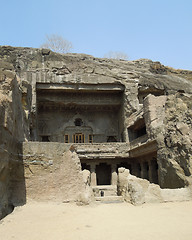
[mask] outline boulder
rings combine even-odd
[[[185,188],[171,189],[161,189],[159,185],[151,183],[148,180],[139,178],[134,176],[130,174],[128,169],[123,168],[119,168],[118,171],[118,194],[122,196],[123,196],[124,200],[131,203],[135,205],[140,205],[146,203],[156,203],[178,201],[187,201],[192,200],[192,191],[191,186]]]

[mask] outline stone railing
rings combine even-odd
[[[82,143],[74,144],[76,143],[71,143],[65,144],[67,143],[49,142],[24,142],[23,145],[23,157],[26,161],[31,162],[35,162],[34,161],[41,163],[45,157],[46,160],[55,158],[54,157],[54,155],[61,156],[68,150],[74,151],[78,154],[79,158],[84,159],[107,158],[112,158],[121,157],[126,158],[124,157],[129,157],[129,144],[127,143],[122,143],[118,142],[112,143],[114,142],[108,143]],[[38,155],[38,160],[37,158]]]
[[[116,143],[113,142],[109,143],[102,143],[84,144],[73,144],[73,146],[75,149],[80,158],[107,158],[124,157],[128,157],[129,155],[129,144],[127,143]]]
[[[146,134],[142,136],[137,138],[130,142],[130,149],[132,149],[144,144],[145,143],[149,140],[148,135]]]

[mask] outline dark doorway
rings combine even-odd
[[[96,171],[97,181],[97,185],[110,185],[111,183],[111,166],[106,164],[107,163],[100,163],[100,164],[96,166]]]
[[[41,136],[42,143],[43,142],[50,142],[49,137],[50,136]]]
[[[117,171],[118,173],[118,168],[123,167],[130,170],[130,174],[132,174],[132,168],[131,164],[130,164],[126,162],[121,162],[121,163],[117,165]]]
[[[117,142],[116,136],[108,136],[107,138],[107,142]]]
[[[157,159],[154,157],[151,162],[151,182],[157,184],[158,184],[158,166]]]
[[[85,169],[90,171],[90,165],[88,165],[85,163],[81,163],[82,172],[84,169],[85,171]]]

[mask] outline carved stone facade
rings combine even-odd
[[[40,140],[57,142],[74,143],[86,143],[114,141],[120,141],[119,126],[121,115],[120,117],[121,99],[121,92],[110,93],[105,91],[101,92],[99,91],[95,93],[91,88],[85,92],[75,90],[76,86],[75,84],[69,92],[65,89],[62,91],[56,88],[42,92],[43,87],[41,83],[41,91],[37,91],[37,104],[38,108],[37,115],[37,119],[38,129],[34,129],[37,133],[39,142]]]

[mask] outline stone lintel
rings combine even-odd
[[[66,84],[58,83],[60,84],[54,83],[37,83],[36,88],[37,86],[37,90],[56,90],[73,91],[110,91],[116,91],[114,92],[120,91],[120,92],[124,91],[125,88],[124,85],[120,84],[97,84],[99,83],[91,84],[79,84],[81,83],[75,84]]]
[[[104,155],[99,155],[101,156],[95,155],[87,155],[89,156],[85,155],[87,156],[83,155],[79,155],[78,153],[78,157],[83,160],[107,160],[122,159],[127,159],[129,156],[129,154],[125,155],[121,156],[123,155],[117,155],[119,154],[115,155],[106,155],[108,156]]]
[[[157,151],[157,144],[156,140],[152,140],[148,141],[145,143],[138,146],[137,146],[129,151],[130,157],[139,157],[147,154],[152,153],[156,151]]]

